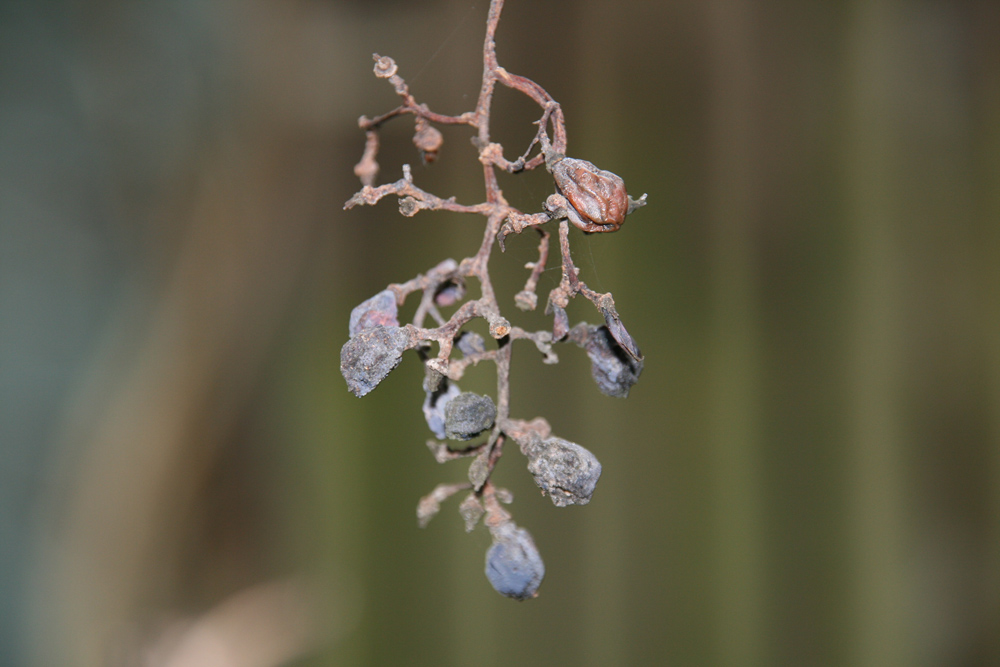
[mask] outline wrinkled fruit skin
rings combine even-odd
[[[590,501],[602,471],[601,464],[591,452],[577,444],[560,438],[553,437],[545,440],[528,452],[529,461],[528,469],[543,492],[550,497],[554,505],[561,507],[569,505],[585,505]]]
[[[618,230],[624,221],[629,209],[629,202],[623,179],[611,172],[599,169],[588,161],[571,158],[562,158],[551,165],[551,171],[559,192],[566,198],[579,215],[577,219],[569,217],[570,222],[585,232],[610,232]]]
[[[405,329],[392,326],[376,326],[360,332],[345,343],[341,351],[341,371],[351,392],[360,397],[369,393],[399,364],[402,355],[409,343],[409,337]]]
[[[545,573],[544,563],[528,531],[508,522],[493,531],[494,542],[487,552],[485,569],[486,575],[494,589],[502,595],[519,600],[523,600],[535,597]]]
[[[617,343],[606,326],[595,326],[590,329],[585,348],[588,356],[592,362],[591,373],[600,391],[609,396],[623,398],[627,397],[630,389],[638,380],[643,368],[643,362],[630,356]]]
[[[494,424],[497,413],[495,404],[489,396],[482,396],[468,392],[464,392],[448,401],[444,409],[445,421],[444,425],[446,438],[457,440],[469,440]]]
[[[391,327],[399,327],[398,312],[395,295],[391,290],[384,290],[360,304],[352,310],[349,323],[349,336],[354,336],[364,330],[377,326]]]

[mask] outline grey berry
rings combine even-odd
[[[377,326],[398,326],[398,312],[395,295],[392,291],[387,289],[363,302],[353,309],[350,317],[349,332],[352,337],[364,330]]]
[[[553,437],[545,440],[528,450],[528,469],[543,492],[550,497],[554,505],[561,507],[574,504],[583,505],[590,501],[602,471],[601,464],[591,452],[576,443]]]
[[[446,437],[445,426],[445,409],[452,399],[460,395],[460,390],[457,385],[450,382],[444,377],[436,390],[430,391],[425,390],[426,396],[423,406],[423,412],[428,426],[437,438],[442,439]]]
[[[483,337],[474,332],[465,331],[461,334],[457,341],[457,346],[462,353],[466,356],[483,353],[485,350],[485,343]]]
[[[606,395],[623,398],[627,397],[630,389],[638,380],[643,368],[643,362],[632,357],[617,343],[606,326],[594,326],[589,328],[589,333],[585,347],[587,353],[592,363],[591,373],[600,391]]]
[[[447,438],[457,440],[469,440],[493,424],[497,414],[496,407],[492,399],[488,396],[482,396],[468,392],[464,392],[449,400],[444,410],[445,416],[445,433]]]
[[[535,597],[545,573],[544,563],[528,531],[509,522],[493,530],[493,543],[487,552],[485,572],[494,589],[502,595],[519,600],[523,600]]]
[[[344,344],[341,351],[341,371],[350,390],[357,396],[364,396],[374,389],[400,362],[402,353],[408,347],[410,338],[406,330],[400,327],[384,326],[376,326],[359,332]]]

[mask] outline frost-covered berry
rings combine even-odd
[[[353,309],[350,316],[349,333],[352,337],[364,330],[377,326],[399,326],[397,305],[394,293],[387,289],[363,302]]]
[[[574,504],[581,505],[589,503],[602,471],[601,465],[597,459],[590,451],[575,443],[559,438],[552,437],[542,441],[526,452],[529,460],[528,469],[543,492],[550,497],[554,505],[561,507]]]
[[[444,378],[435,390],[425,390],[426,396],[423,406],[423,412],[428,426],[437,438],[442,439],[446,437],[445,426],[445,409],[449,403],[461,393],[457,385]]]
[[[482,354],[485,350],[485,342],[482,336],[474,332],[467,331],[462,333],[458,339],[456,344],[460,351],[466,356],[471,356],[475,354]]]
[[[497,412],[495,404],[489,396],[482,396],[468,392],[464,392],[449,400],[445,408],[445,433],[447,438],[455,440],[469,440],[491,426],[496,418]]]
[[[486,555],[486,575],[495,590],[505,596],[519,600],[523,600],[535,597],[545,573],[544,563],[528,531],[508,522],[491,531],[493,535],[493,543]]]
[[[359,332],[345,343],[341,351],[341,371],[350,390],[358,397],[368,394],[399,364],[402,354],[409,345],[409,335],[405,329],[392,326],[376,326]]]
[[[627,397],[630,389],[638,380],[643,367],[643,362],[635,359],[626,353],[617,343],[606,326],[594,326],[589,328],[589,333],[585,347],[587,353],[592,363],[591,373],[600,391],[606,395],[623,398]]]

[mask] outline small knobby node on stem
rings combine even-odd
[[[341,349],[341,371],[351,392],[360,397],[370,393],[399,364],[405,351],[413,349],[425,365],[423,414],[434,438],[426,444],[439,463],[469,456],[468,481],[439,485],[417,504],[418,525],[425,526],[449,497],[467,491],[458,509],[468,532],[482,521],[493,539],[486,558],[486,577],[500,594],[519,600],[535,597],[546,569],[530,532],[516,525],[503,505],[512,502],[511,494],[490,481],[507,441],[513,441],[527,460],[527,468],[540,489],[557,507],[588,504],[603,470],[595,455],[580,445],[552,435],[548,422],[540,416],[530,421],[510,418],[510,374],[512,342],[529,340],[550,364],[558,361],[552,345],[570,341],[586,351],[598,389],[609,396],[626,397],[642,372],[643,356],[619,317],[611,294],[594,292],[582,281],[570,255],[569,223],[586,233],[618,231],[629,214],[646,204],[646,195],[632,200],[621,178],[584,160],[566,157],[566,128],[561,106],[536,82],[507,72],[497,62],[494,39],[504,0],[492,0],[487,18],[482,85],[475,110],[452,116],[435,113],[414,99],[393,58],[374,54],[374,74],[389,81],[401,101],[398,107],[378,117],[358,119],[367,139],[362,157],[354,169],[363,187],[343,206],[374,205],[386,196],[396,196],[401,214],[410,218],[425,209],[484,215],[486,222],[484,236],[477,253],[458,262],[450,258],[405,283],[393,284],[356,307],[350,315],[349,339]],[[475,131],[472,141],[484,174],[485,202],[471,205],[459,204],[454,197],[441,198],[415,186],[409,165],[404,165],[402,179],[376,186],[380,126],[406,114],[414,117],[413,142],[425,164],[433,162],[443,147],[443,135],[434,125],[467,125]],[[542,225],[557,222],[562,273],[560,283],[548,292],[545,313],[552,316],[552,330],[530,332],[513,325],[502,315],[487,268],[495,241],[503,251],[506,237],[534,227],[539,233],[538,260],[525,266],[531,273],[514,303],[521,310],[534,310],[538,303],[537,287],[548,262],[551,232]],[[490,116],[494,89],[498,83],[530,97],[541,109],[537,132],[525,151],[512,161],[505,158],[503,146],[490,141]],[[522,212],[505,202],[495,170],[517,173],[543,166],[552,174],[555,190],[534,214]],[[461,391],[458,384],[468,367],[486,361],[496,365],[497,398]],[[603,326],[581,322],[571,327],[566,307],[579,294],[591,302],[603,316]],[[400,325],[399,309],[413,293],[420,295],[411,323]],[[486,321],[492,343],[465,327],[478,318]],[[468,279],[479,281],[480,298],[467,298]]]

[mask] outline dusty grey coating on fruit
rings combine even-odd
[[[494,542],[488,551],[486,557],[486,574],[494,589],[503,595],[519,600],[534,598],[545,574],[544,564],[529,532],[510,522],[492,530]]]
[[[358,305],[351,312],[349,324],[349,336],[354,336],[364,330],[377,326],[398,326],[398,310],[394,293],[386,289]]]
[[[447,438],[455,440],[469,440],[486,429],[493,425],[497,412],[495,404],[489,396],[482,396],[468,392],[463,392],[448,401],[444,411],[445,417],[445,433]]]
[[[589,328],[589,334],[585,348],[592,365],[591,373],[600,391],[606,395],[622,398],[627,397],[632,386],[637,382],[644,363],[631,358],[617,343],[606,326],[594,326]]]
[[[553,437],[545,440],[532,448],[528,453],[529,460],[528,469],[533,476],[536,483],[551,499],[554,505],[561,507],[574,504],[581,505],[589,503],[602,471],[601,464],[591,452],[577,444],[560,438]]]
[[[402,352],[406,350],[410,339],[406,331],[399,327],[376,326],[360,332],[345,343],[341,351],[341,371],[351,392],[360,397],[368,394],[400,363]]]

